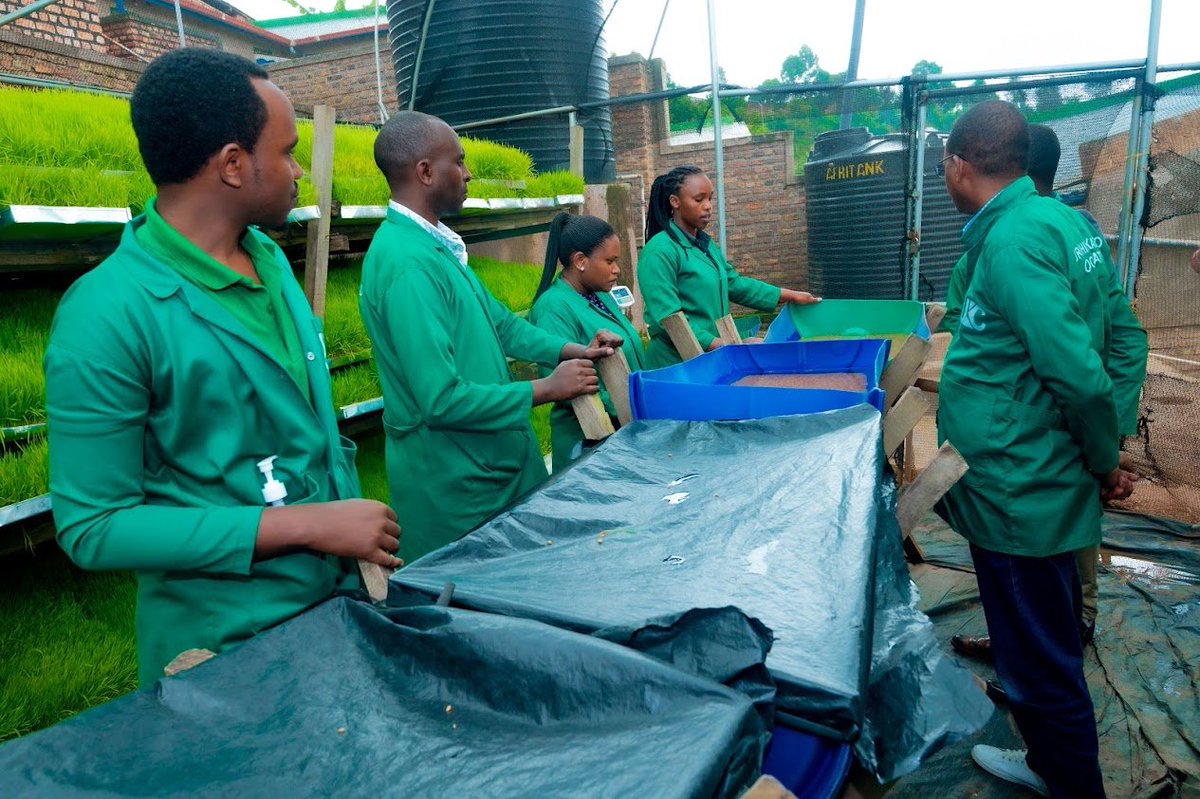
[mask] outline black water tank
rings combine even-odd
[[[603,17],[600,0],[387,0],[387,17],[400,108],[407,108],[413,92],[413,74],[416,69],[415,109],[438,116],[453,125],[550,108],[608,99],[609,91],[606,48],[602,34]],[[569,135],[566,114],[467,130],[466,134],[522,148],[533,157],[538,172],[569,168]],[[580,113],[578,121],[584,128],[584,172],[588,182],[608,182],[614,175],[611,114],[607,108]],[[423,48],[422,31],[431,5]]]
[[[906,239],[905,206],[909,152],[903,134],[872,135],[865,127],[824,133],[816,138],[805,169],[809,286],[814,293],[828,298],[901,299],[910,295],[905,268]],[[966,218],[956,211],[935,169],[942,156],[943,135],[928,134],[925,166],[919,300],[944,300],[950,270],[962,251],[958,236]]]

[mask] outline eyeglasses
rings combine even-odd
[[[939,177],[944,177],[946,169],[945,166],[946,161],[955,158],[965,161],[961,156],[955,153],[952,153],[943,158],[935,167],[935,174]]]

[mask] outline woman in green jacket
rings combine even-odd
[[[610,293],[619,276],[620,241],[612,227],[599,217],[559,213],[551,225],[542,279],[528,318],[540,328],[569,340],[590,340],[599,330],[612,330],[623,338],[622,351],[632,371],[643,368],[644,353],[639,335],[620,310]],[[582,431],[569,402],[556,402],[551,412],[551,427],[553,468],[557,471],[579,455],[584,440]],[[600,396],[616,427],[615,410],[601,381]],[[559,264],[562,268],[556,280],[553,275]]]
[[[778,287],[739,275],[704,231],[712,217],[713,185],[700,168],[693,166],[680,166],[653,181],[646,216],[646,243],[639,259],[638,276],[651,338],[646,354],[646,368],[658,368],[678,363],[681,359],[667,334],[661,327],[661,320],[677,312],[683,311],[702,349],[710,351],[722,344],[716,328],[716,320],[730,313],[730,301],[762,311],[774,311],[783,303],[811,304],[820,300],[809,293]]]

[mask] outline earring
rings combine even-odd
[[[577,267],[580,272],[581,272],[585,271],[586,267],[582,265],[581,265]]]

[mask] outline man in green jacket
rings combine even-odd
[[[331,596],[338,588],[358,588],[354,557],[395,568],[398,530],[394,515],[384,504],[360,499],[352,443],[338,435],[321,333],[281,251],[252,225],[277,227],[286,222],[301,171],[291,155],[298,138],[291,104],[258,65],[229,53],[191,48],[169,52],[147,67],[132,96],[131,113],[139,148],[159,196],[127,226],[115,253],[73,285],[57,309],[44,362],[50,449],[50,488],[59,543],[74,561],[87,569],[134,569],[138,575],[137,638],[139,685],[149,686],[175,656],[188,649],[223,650]],[[272,474],[287,494],[278,507],[265,507],[278,487],[266,491],[260,462],[273,457]]]
[[[1142,329],[1120,327],[1111,345],[1116,354],[1107,359],[1105,367],[1113,384],[1119,419],[1119,432],[1123,436],[1136,434],[1140,395],[1145,376],[1146,354],[1146,337]],[[1027,172],[1039,196],[1058,198],[1053,188],[1061,152],[1060,144],[1054,131],[1048,125],[1029,125],[1030,143]],[[1078,550],[1076,556],[1082,591],[1080,627],[1083,641],[1086,645],[1093,637],[1098,608],[1097,564],[1099,546],[1095,545]],[[940,330],[953,334],[957,330],[963,298],[973,263],[965,253],[951,273],[947,294],[947,312]],[[988,637],[954,636],[952,644],[957,652],[973,657],[990,657],[990,641]],[[1097,235],[1101,233],[1095,218],[1081,209],[1076,209]],[[1107,268],[1117,274],[1106,246],[1101,252]],[[1113,294],[1108,296],[1111,302],[1127,305],[1124,295]],[[1132,469],[1123,452],[1121,462],[1122,469]]]
[[[973,215],[962,231],[970,267],[961,319],[943,366],[938,417],[939,437],[955,444],[971,468],[947,496],[943,507],[952,526],[969,541],[997,669],[1028,751],[974,747],[974,760],[991,773],[1053,797],[1103,797],[1093,710],[1082,668],[1082,646],[1077,625],[1080,598],[1074,551],[1099,542],[1101,499],[1127,497],[1133,484],[1118,464],[1118,413],[1110,371],[1135,372],[1136,337],[1144,337],[1104,259],[1105,244],[1077,213],[1054,199],[1039,197],[1025,171],[1029,145],[1028,126],[1014,106],[1000,101],[975,105],[957,121],[946,143],[945,184],[958,210]]]
[[[461,238],[439,220],[462,210],[470,175],[458,136],[441,119],[417,112],[400,112],[383,125],[375,144],[375,160],[392,190],[387,217],[373,239],[364,263],[359,306],[372,343],[383,391],[387,466],[391,501],[405,532],[400,553],[409,562],[462,536],[548,477],[529,419],[532,406],[596,392],[598,381],[591,360],[610,355],[623,340],[602,330],[585,346],[545,332],[514,315],[489,294],[467,266],[466,248]],[[506,355],[556,367],[550,376],[529,383],[511,380]]]

